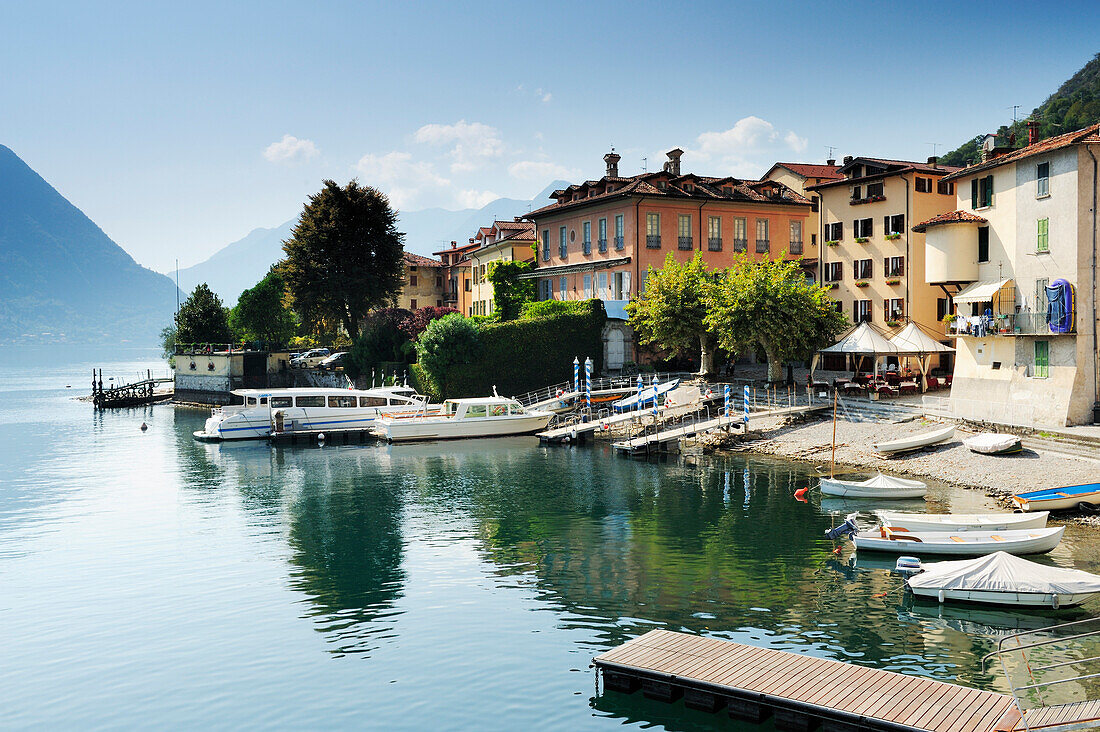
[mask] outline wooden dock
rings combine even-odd
[[[654,630],[596,657],[592,663],[602,672],[606,689],[630,693],[640,688],[647,697],[673,702],[683,696],[686,706],[712,712],[727,708],[730,716],[757,722],[774,713],[776,728],[806,732],[822,723],[827,730],[880,730],[888,732],[1006,732],[1024,728],[1013,697],[930,679],[800,654],[664,630]]]

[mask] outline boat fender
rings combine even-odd
[[[317,435],[317,439],[319,443],[323,443],[324,442],[326,438],[324,433],[322,432]]]
[[[945,593],[942,589],[938,591],[937,598],[939,602],[939,603],[943,603],[945,600]]]
[[[148,426],[144,421],[141,425],[140,429],[144,432],[148,430]]]
[[[799,499],[804,498],[809,489],[808,487],[804,487],[799,489],[794,492],[794,496]]]
[[[1052,605],[1053,609],[1058,610],[1059,608],[1060,602],[1059,598],[1057,594],[1052,594]]]

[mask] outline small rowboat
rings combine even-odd
[[[874,512],[882,525],[911,532],[933,532],[937,531],[958,532],[981,531],[1001,531],[1045,528],[1049,512],[1025,513],[956,514],[934,514],[908,513],[882,510]]]
[[[880,454],[891,455],[923,448],[944,442],[952,438],[955,432],[955,426],[949,426],[885,442],[872,444],[873,449]]]
[[[850,498],[902,499],[911,498],[923,498],[927,491],[927,486],[923,482],[898,478],[881,474],[863,481],[847,481],[830,478],[821,478],[820,487],[823,494]]]
[[[1009,530],[1002,532],[913,532],[901,531],[888,527],[882,527],[877,531],[860,531],[851,536],[857,550],[890,552],[890,553],[974,556],[1003,551],[1012,554],[1031,554],[1048,552],[1060,543],[1065,526],[1029,530]]]
[[[611,405],[616,412],[624,412],[652,406],[663,402],[666,394],[679,386],[679,378],[645,388],[639,393],[620,399]]]
[[[1022,444],[1019,436],[994,433],[981,433],[963,441],[964,445],[973,452],[991,455],[1003,455],[1021,452]]]
[[[987,556],[974,559],[940,562],[922,566],[922,571],[908,578],[907,585],[915,596],[933,598],[939,601],[954,600],[1002,605],[1061,608],[1080,604],[1100,592],[1100,576],[1078,570],[1047,566],[1033,562],[998,551]]]
[[[1053,510],[1065,510],[1077,508],[1084,503],[1086,507],[1100,506],[1100,483],[1081,485],[1032,491],[1014,495],[1011,499],[1022,511]]]

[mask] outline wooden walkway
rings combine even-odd
[[[834,728],[937,732],[1008,732],[1016,728],[1021,719],[1011,696],[834,660],[664,630],[654,630],[600,655],[592,661],[602,671],[606,688],[629,692],[640,687],[647,696],[672,701],[683,695],[687,706],[713,711],[725,707],[731,716],[757,721],[774,712],[776,727],[785,730],[809,730],[821,720]]]
[[[723,416],[677,425],[669,425],[657,432],[644,435],[631,439],[613,443],[614,449],[631,454],[643,453],[657,447],[663,443],[670,442],[721,428],[736,428],[740,430],[744,426],[743,415],[731,415],[731,417]],[[816,404],[781,408],[750,413],[750,420],[762,418],[808,413],[831,408],[826,404]]]

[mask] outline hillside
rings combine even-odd
[[[1038,107],[1032,111],[1030,118],[1039,122],[1038,136],[1042,139],[1100,122],[1100,52],[1081,69],[1065,82]],[[979,162],[981,137],[987,133],[983,132],[940,158],[941,162],[948,165],[963,165]],[[1028,137],[1027,120],[1020,120],[1014,124],[1003,125],[996,130],[999,145],[1018,147],[1026,146]]]
[[[176,305],[176,288],[169,278],[140,266],[84,214],[44,180],[10,149],[0,145],[0,343],[27,342],[118,342],[153,344],[160,329],[169,324]]]

